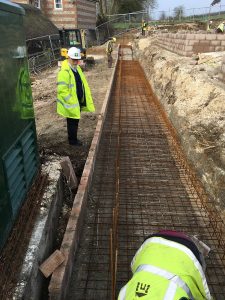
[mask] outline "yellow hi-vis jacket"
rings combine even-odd
[[[57,113],[64,117],[69,118],[80,119],[80,111],[93,112],[95,111],[95,109],[92,98],[90,89],[87,82],[85,77],[80,67],[77,65],[77,70],[81,78],[83,86],[84,93],[83,98],[81,101],[81,106],[80,106],[77,95],[75,78],[72,70],[71,69],[67,60],[63,60],[61,68],[58,74],[57,85]]]
[[[111,54],[113,51],[113,42],[110,40],[109,40],[106,45],[106,53],[111,55]]]
[[[20,114],[20,118],[23,119],[34,119],[33,99],[32,96],[31,84],[29,74],[28,67],[27,65],[22,67],[21,68],[19,72],[16,90],[16,101],[15,105],[14,110],[19,112]]]
[[[223,33],[224,31],[224,23],[220,23],[218,27],[217,28],[221,30]]]
[[[145,241],[136,254],[131,263],[131,268],[134,275],[130,281],[121,289],[118,299],[121,300],[136,300],[140,299],[147,300],[179,300],[183,297],[192,300],[208,300],[212,299],[209,290],[203,270],[199,262],[190,249],[183,245],[160,237],[151,237]]]

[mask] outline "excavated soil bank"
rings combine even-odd
[[[155,93],[162,104],[178,134],[180,141],[189,161],[193,165],[210,196],[215,199],[215,203],[224,215],[225,199],[225,146],[225,85],[219,81],[219,70],[221,61],[213,64],[192,65],[192,58],[182,57],[155,46],[155,37],[147,37],[134,41],[135,55],[141,62],[147,76],[150,81]]]

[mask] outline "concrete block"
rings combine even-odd
[[[186,34],[186,39],[189,40],[187,39],[191,40],[196,39],[196,36],[198,35],[194,34]]]
[[[211,40],[211,45],[214,46],[220,46],[222,42],[218,40],[213,40],[212,42]],[[223,42],[225,43],[225,41]],[[225,45],[225,44],[224,44],[224,45]]]
[[[221,34],[217,34],[216,37],[217,35],[217,40],[222,40],[220,41],[224,40],[225,42],[225,35]]]
[[[58,250],[56,250],[50,257],[43,262],[39,268],[40,270],[47,279],[61,263],[65,260],[65,256]]]
[[[196,34],[196,40],[206,40],[206,34]]]
[[[196,40],[186,40],[186,45],[190,45],[193,46],[196,42]]]
[[[217,46],[217,48],[216,46],[214,51],[218,52],[223,51],[223,47]],[[211,50],[210,49],[210,51],[211,51]]]
[[[225,64],[222,64],[221,68],[221,72],[225,74]]]
[[[193,50],[193,46],[185,46],[185,51],[192,51]]]
[[[207,34],[206,36],[206,40],[211,40],[209,41],[216,40],[217,40],[217,35],[215,34]]]
[[[193,53],[192,51],[183,51],[182,56],[191,57]]]

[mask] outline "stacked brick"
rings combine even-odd
[[[209,52],[225,51],[225,35],[221,34],[194,33],[160,33],[157,37],[157,44],[161,47],[178,54],[184,56],[192,56],[193,54]]]

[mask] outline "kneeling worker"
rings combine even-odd
[[[90,112],[94,112],[95,110],[91,94],[91,92],[86,79],[79,65],[81,58],[81,53],[79,48],[73,47],[68,50],[68,60],[64,60],[62,63],[61,68],[58,74],[57,85],[57,113],[67,119],[67,123],[68,139],[70,145],[80,146],[83,144],[78,140],[77,135],[78,127],[81,111]]]
[[[225,21],[221,22],[223,23],[220,23],[216,30],[216,33],[224,33],[225,25]]]
[[[182,233],[174,231],[168,231],[164,230],[150,236],[146,239],[133,258],[131,265],[133,276],[129,282],[121,289],[118,300],[131,300],[135,299],[156,300],[208,300],[212,299],[206,280],[204,272],[204,259],[202,252],[197,243],[188,236]]]

